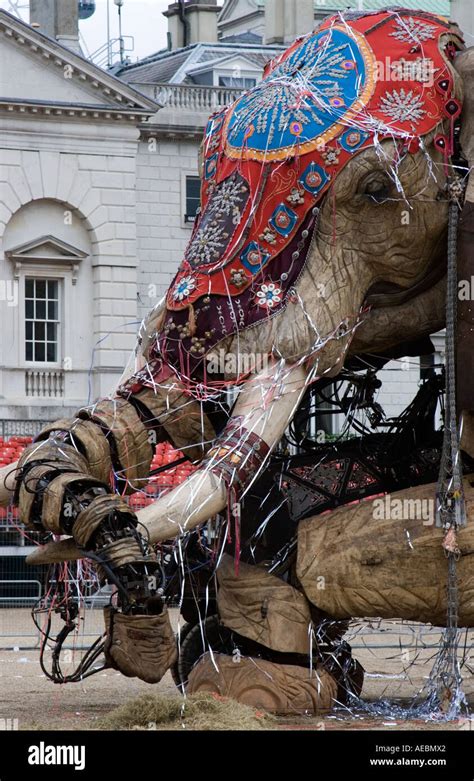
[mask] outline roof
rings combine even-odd
[[[123,81],[137,84],[142,83],[181,83],[185,81],[188,68],[194,68],[207,62],[215,64],[219,60],[227,59],[231,56],[243,55],[261,69],[273,56],[287,47],[279,46],[266,46],[262,44],[232,43],[225,40],[221,42],[209,44],[204,43],[194,44],[184,48],[173,51],[161,51],[134,64],[126,66],[116,73]]]
[[[251,30],[246,33],[240,33],[223,39],[217,43],[199,43],[171,51],[162,50],[135,63],[118,68],[115,72],[123,81],[131,83],[182,83],[186,81],[187,65],[194,67],[209,60],[215,60],[226,57],[230,54],[243,53],[258,67],[263,68],[267,61],[286,46],[280,47],[275,45],[267,46],[255,40],[257,36]],[[421,10],[450,17],[450,0],[401,0],[400,4],[392,0],[362,0],[364,12],[392,8],[403,8],[411,10]],[[335,12],[347,10],[359,10],[360,0],[325,0],[324,4],[315,0],[314,6],[319,15],[329,16]],[[257,6],[263,9],[266,0],[257,0]]]
[[[229,43],[262,44],[262,36],[255,33],[249,30],[249,31],[233,34],[221,39],[223,43]]]
[[[435,14],[450,16],[450,0],[402,0],[398,4],[392,0],[362,0],[362,9],[359,8],[360,4],[359,0],[327,0],[323,3],[320,1],[315,0],[314,5],[315,11],[329,15],[334,11],[340,11],[350,9],[367,11],[376,10],[393,7],[402,7],[409,10],[421,10]],[[257,0],[257,7],[265,8],[265,0]]]

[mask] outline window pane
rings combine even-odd
[[[48,280],[47,285],[48,283],[48,298],[51,299],[57,299],[58,297],[58,282],[53,280]]]
[[[31,300],[26,300],[25,303],[25,314],[26,318],[31,319],[33,319],[34,315],[34,302]]]
[[[28,321],[25,324],[25,335],[27,340],[32,340],[33,338],[33,323]]]
[[[35,322],[35,340],[39,340],[44,341],[45,339],[45,323],[43,322],[37,322],[39,321]]]
[[[53,342],[57,341],[56,340],[56,335],[57,325],[54,323],[47,323],[47,340]]]
[[[58,305],[57,301],[48,301],[48,320],[57,320],[58,318]]]
[[[46,296],[46,281],[44,280],[38,280],[37,278],[36,283],[36,291],[35,289],[36,298],[44,299]]]
[[[194,219],[197,211],[200,205],[200,177],[190,177],[186,177],[186,219]]]
[[[26,360],[28,361],[32,361],[33,359],[33,344],[31,341],[27,341],[26,344]]]
[[[247,89],[251,88],[256,85],[256,80],[257,79],[253,78],[234,77],[230,75],[228,76],[219,76],[219,86],[238,89]]]
[[[39,302],[37,299],[36,304],[36,318],[41,320],[45,320],[46,318],[46,302],[40,300]]]
[[[35,345],[35,356],[34,360],[36,361],[40,361],[44,362],[45,360],[45,344],[38,341]]]
[[[47,361],[51,362],[55,362],[57,360],[56,357],[56,344],[52,343],[48,343],[47,346]]]
[[[25,282],[25,297],[29,298],[33,298],[34,296],[34,280],[32,279],[26,279]]]

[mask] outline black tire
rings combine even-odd
[[[190,673],[197,661],[211,648],[214,653],[223,653],[232,655],[235,646],[232,640],[232,632],[221,624],[218,615],[210,615],[200,623],[186,623],[180,632],[179,652],[177,660],[171,669],[173,679],[177,687],[183,692],[185,691]]]

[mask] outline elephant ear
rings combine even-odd
[[[458,238],[458,278],[459,288],[457,320],[457,405],[459,413],[474,413],[474,308],[471,300],[474,276],[474,47],[459,53],[454,62],[454,67],[462,79],[464,96],[461,120],[462,126],[460,139],[463,153],[469,164],[471,171],[467,188],[465,201],[459,221]],[[474,441],[470,446],[474,448]]]
[[[463,110],[461,119],[462,125],[460,140],[464,156],[468,160],[470,168],[474,168],[474,46],[461,52],[457,55],[454,64],[454,68],[461,78],[463,86]],[[474,204],[474,173],[472,173],[469,182],[466,194],[466,201]]]

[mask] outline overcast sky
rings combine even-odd
[[[162,15],[162,11],[167,8],[172,0],[124,0],[122,11],[122,28],[123,36],[134,36],[134,50],[128,53],[132,61],[148,55],[166,47],[167,20]],[[93,16],[86,20],[80,22],[80,29],[86,56],[93,53],[107,41],[107,0],[96,0],[96,11]],[[21,16],[25,21],[29,21],[28,2],[23,0],[0,0],[0,7],[11,12],[13,6],[17,8]],[[112,0],[109,0],[110,14],[111,38],[118,38],[118,19],[117,8]],[[130,42],[127,38],[125,44],[127,49]]]

